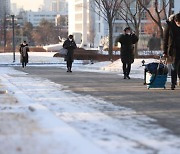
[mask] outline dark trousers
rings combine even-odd
[[[172,65],[173,68],[171,68],[171,79],[172,85],[176,85],[177,83],[177,75],[180,79],[180,58],[176,58],[174,63]]]
[[[72,65],[72,61],[71,60],[67,60],[67,69],[71,71]]]
[[[22,57],[22,65],[23,69],[25,66],[26,68],[27,62],[26,58],[27,59],[26,57]]]
[[[123,63],[123,74],[127,76],[129,76],[131,69],[131,64],[127,63]]]

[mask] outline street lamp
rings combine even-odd
[[[12,20],[12,25],[13,35],[12,39],[13,53],[13,62],[15,62],[15,38],[14,25],[14,17],[16,16],[12,15],[11,14]]]

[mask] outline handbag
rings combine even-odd
[[[63,48],[62,47],[59,51],[60,54],[66,56],[68,51],[67,49]]]

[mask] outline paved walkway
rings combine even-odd
[[[57,67],[30,67],[25,71],[32,77],[39,77],[43,78],[48,79],[58,84],[66,86],[65,90],[71,90],[76,93],[83,95],[89,95],[100,98],[108,102],[110,102],[118,106],[123,106],[134,109],[139,114],[144,114],[151,117],[156,119],[160,125],[171,130],[174,134],[180,135],[180,97],[179,93],[180,91],[180,87],[177,87],[175,91],[170,90],[170,83],[166,84],[167,89],[152,89],[148,90],[144,84],[143,86],[143,80],[139,79],[124,80],[121,76],[111,73],[103,73],[87,72],[75,71],[71,74],[65,72],[65,70]]]
[[[92,118],[78,117],[78,114],[74,114],[65,110],[63,112],[62,104],[55,104],[57,101],[63,99],[58,97],[56,98],[52,97],[51,93],[57,92],[51,86],[50,91],[48,96],[44,95],[41,90],[41,96],[31,100],[41,102],[50,107],[52,112],[56,113],[61,118],[70,126],[75,128],[79,132],[85,136],[88,134],[89,128],[92,128],[92,132],[95,136],[90,136],[91,140],[97,136],[97,134],[102,133],[105,135],[98,138],[100,143],[103,141],[107,143],[110,142],[108,137],[115,136],[119,139],[116,140],[122,139],[132,143],[132,147],[139,147],[137,149],[153,151],[153,154],[157,153],[159,147],[162,150],[166,151],[165,147],[158,146],[159,140],[158,136],[160,135],[164,140],[163,146],[166,146],[167,138],[168,135],[168,143],[167,149],[172,146],[169,143],[175,139],[170,135],[173,134],[179,143],[174,144],[178,150],[180,149],[179,145],[180,126],[180,118],[179,87],[174,91],[169,90],[169,84],[167,90],[161,89],[153,89],[147,90],[143,84],[142,80],[138,79],[124,80],[116,74],[110,73],[98,73],[74,71],[73,73],[66,73],[65,70],[57,67],[28,67],[27,70],[23,70],[28,74],[17,74],[9,75],[9,81],[14,82],[14,85],[20,88],[25,83],[26,77],[32,79],[39,78],[52,81],[53,85],[57,83],[58,84],[63,85],[63,90],[68,92],[69,90],[81,96],[74,106],[75,108],[78,103],[78,111],[84,106],[88,105],[93,107],[92,103],[88,104],[88,100],[81,102],[84,97],[82,96],[94,96],[93,100],[96,102],[95,98],[101,99],[120,108],[109,108],[108,104],[101,104],[98,106],[93,106],[97,109],[93,113],[98,113]],[[29,151],[28,148],[33,147],[39,142],[44,140],[44,135],[46,140],[51,139],[55,140],[50,137],[52,134],[52,128],[45,130],[39,126],[38,122],[34,120],[35,116],[34,111],[29,105],[21,105],[16,99],[12,97],[13,94],[10,90],[8,93],[0,95],[0,108],[2,112],[2,121],[5,121],[2,127],[3,129],[0,140],[0,144],[5,145],[4,139],[9,137],[10,143],[9,145],[15,149],[15,151],[27,154],[25,151]],[[141,137],[144,137],[144,133],[149,131],[153,129],[153,138],[152,142],[146,140],[147,144],[141,142]],[[158,121],[152,121],[145,123],[139,123],[139,117],[142,121],[144,114]],[[167,128],[162,135],[159,129],[156,133],[156,127],[152,127],[153,122],[164,128]],[[36,93],[39,87],[37,80],[37,89],[26,89],[26,95],[30,97],[32,93]],[[17,139],[13,134],[23,134],[23,137],[18,140],[18,141],[22,140],[18,146],[13,144]],[[131,138],[134,134],[129,135],[129,130],[131,129],[139,134],[139,138]],[[135,125],[139,125],[148,130],[142,133],[139,129],[134,128]],[[133,112],[124,112],[122,107],[127,107],[133,109]],[[54,149],[59,149],[56,147],[60,146],[66,147],[62,144],[49,145]],[[34,151],[32,148],[29,153],[44,153],[39,149]],[[22,146],[23,142],[28,143],[33,141],[30,147]],[[84,113],[89,113],[88,117],[94,115],[88,111],[80,110]],[[152,148],[148,144],[154,143],[158,148]],[[45,142],[42,147],[45,149],[50,146]],[[23,80],[17,83],[17,80],[13,80],[15,77]],[[47,85],[42,83],[42,88],[48,89]],[[102,116],[99,112],[107,116],[104,119],[98,116]],[[134,126],[129,120],[135,120],[136,122]],[[55,154],[56,152],[52,153],[47,150],[45,154]],[[106,126],[102,125],[101,121],[106,121]],[[3,146],[2,154],[8,146]],[[59,123],[58,128],[60,129],[62,125]],[[49,112],[45,112],[44,115],[50,114]],[[41,138],[36,138],[38,133]],[[73,98],[71,104],[75,104]],[[124,127],[124,131],[120,130],[119,129]],[[117,128],[115,133],[113,127]],[[108,125],[113,121],[113,125]],[[9,125],[11,129],[7,129]],[[156,135],[158,139],[156,143]],[[172,152],[168,152],[165,154],[169,154]],[[36,83],[33,84],[36,88]],[[16,94],[21,92],[16,91]],[[48,120],[41,117],[41,119]],[[121,145],[121,142],[117,143]],[[65,150],[67,148],[61,148]],[[7,117],[9,118],[7,122]],[[118,148],[119,145],[115,147]]]

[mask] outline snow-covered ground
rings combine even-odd
[[[112,63],[113,62],[106,61],[108,62],[100,62],[92,64],[91,63],[90,61],[84,60],[86,61],[81,61],[75,60],[73,64],[73,69],[76,70],[86,71],[105,72],[115,72],[120,75],[122,75],[122,64],[120,59]],[[54,57],[52,56],[56,53],[54,52],[30,52],[29,55],[29,65],[31,65],[35,66],[40,64],[44,64],[41,66],[60,66],[65,68],[66,67],[66,63],[63,58],[58,57]],[[17,61],[13,62],[13,54],[11,53],[1,53],[0,56],[0,65],[4,64],[7,65],[20,65],[20,58],[19,53],[16,53],[16,60]],[[135,59],[135,61],[132,66],[131,75],[131,77],[136,78],[143,78],[144,67],[142,65],[142,60],[144,59]],[[156,62],[158,60],[152,59],[145,59],[145,62],[148,63],[152,62]]]
[[[4,89],[8,90],[8,95],[14,96],[17,100],[13,99],[6,103],[0,103],[0,154],[17,154],[21,153],[26,154],[83,154],[135,154],[146,154],[150,153],[167,154],[179,154],[180,148],[180,138],[173,135],[167,134],[168,130],[156,124],[155,120],[144,115],[137,115],[135,111],[129,108],[115,106],[109,102],[105,102],[104,100],[87,95],[85,96],[80,95],[68,90],[63,90],[64,86],[50,81],[39,78],[30,78],[27,73],[17,71],[10,67],[0,67],[0,89]],[[73,70],[104,72],[112,72],[122,75],[121,64],[120,60],[113,62],[104,62],[86,65],[82,65],[82,62],[75,62],[73,66]],[[52,63],[61,67],[65,68],[65,63],[62,58],[52,58],[53,53],[30,53],[30,63],[39,63],[37,62],[47,63],[46,65],[42,65],[41,67],[50,65],[48,63]],[[141,62],[143,60],[136,60],[132,67],[131,77],[138,78],[143,78],[143,69]],[[0,54],[0,64],[12,64],[12,54]],[[111,116],[101,112],[105,107],[107,111]],[[153,59],[148,59],[147,63],[154,61]],[[3,100],[4,95],[0,96]]]

